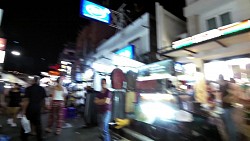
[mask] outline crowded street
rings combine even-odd
[[[250,141],[250,0],[118,0],[60,0],[56,1],[46,0],[40,1],[0,0],[0,141]]]
[[[70,119],[66,120],[66,122],[63,128],[62,133],[60,136],[56,135],[53,133],[47,134],[49,133],[44,132],[43,138],[47,140],[45,141],[63,141],[74,140],[94,141],[101,141],[100,137],[99,139],[98,128],[94,126],[90,127],[87,127],[84,122],[84,120],[80,118],[75,118],[77,119]],[[11,127],[11,126],[7,124],[7,118],[1,117],[0,121],[1,121],[2,126],[0,129],[0,137],[5,136],[7,136],[8,139],[9,137],[11,141],[20,141],[20,132],[21,124],[19,120],[17,127]],[[114,133],[113,136],[113,140],[116,141],[128,141],[128,140]],[[46,119],[48,115],[48,114],[45,113],[42,115],[43,119],[43,125],[46,125]],[[30,141],[35,141],[35,137],[34,135],[30,135]]]

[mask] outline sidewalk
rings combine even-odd
[[[79,119],[70,119],[66,120],[66,123],[68,123],[72,125],[72,127],[62,129],[62,131],[60,135],[56,135],[52,133],[48,134],[44,133],[45,139],[45,141],[101,141],[98,137],[98,129],[97,127],[83,128],[80,126],[84,125],[84,121],[82,119],[78,118]],[[7,135],[11,137],[11,141],[20,141],[19,134],[20,136],[20,128],[21,126],[19,121],[18,125],[19,126],[14,128],[7,124],[7,118],[1,116],[0,119],[1,123],[3,126],[4,127],[0,128],[0,134],[2,134]],[[47,123],[46,124],[47,118],[47,114],[43,114],[42,119],[43,117],[43,129],[46,127]],[[29,141],[34,141],[36,140],[34,136],[30,136]],[[127,139],[121,138],[119,141],[128,141]],[[118,140],[114,140],[117,141],[118,141]]]

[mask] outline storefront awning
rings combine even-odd
[[[208,61],[218,59],[231,57],[236,56],[245,55],[250,53],[250,31],[248,27],[247,29],[241,30],[243,31],[233,33],[226,36],[221,35],[217,37],[216,36],[212,38],[212,37],[204,41],[201,41],[197,43],[189,43],[194,41],[193,40],[197,40],[198,38],[194,39],[192,39],[198,35],[196,35],[182,40],[182,42],[188,43],[185,46],[170,50],[164,52],[160,52],[160,54],[176,59],[176,61],[184,63],[192,62],[192,59],[187,59],[191,57],[190,56]],[[211,32],[210,30],[208,34],[200,33],[202,34],[209,37]],[[213,32],[216,34],[217,31]],[[188,40],[192,40],[192,41],[188,41]]]

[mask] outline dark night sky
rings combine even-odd
[[[16,49],[21,51],[23,55],[17,58],[7,54],[6,59],[5,68],[8,70],[16,69],[23,72],[30,73],[37,73],[40,71],[45,70],[49,64],[55,64],[57,61],[57,57],[63,48],[63,44],[76,41],[76,37],[80,29],[89,22],[87,21],[89,20],[79,17],[80,0],[45,0],[41,1],[27,0],[0,0],[0,6],[4,11],[1,28],[4,33],[4,37],[8,39],[7,50]],[[184,5],[184,0],[175,0],[175,2],[170,2],[174,0],[160,0],[160,3],[168,10],[172,13],[183,19],[182,13],[182,9]],[[110,0],[110,8],[116,10],[122,2],[122,0]],[[152,2],[147,4],[148,1],[144,0],[143,1],[137,0],[123,0],[129,3],[133,2],[137,2],[139,6],[146,4],[149,8]],[[93,0],[93,2],[98,2],[98,0]],[[14,43],[14,41],[18,41],[20,43]]]

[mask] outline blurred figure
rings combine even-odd
[[[98,122],[100,130],[102,134],[102,137],[104,141],[111,141],[109,130],[109,124],[111,117],[111,92],[107,89],[106,84],[106,79],[102,79],[101,82],[102,89],[100,93],[98,93],[94,101],[94,102],[98,107]]]
[[[200,103],[205,103],[206,105],[207,101],[207,99],[208,95],[207,97],[206,82],[205,77],[203,73],[201,72],[200,68],[196,68],[195,79],[194,89],[195,91],[195,100]]]
[[[2,79],[2,75],[0,75],[0,104],[1,110],[4,105],[4,86],[5,84],[3,80]],[[1,123],[0,126],[1,127],[2,127]]]
[[[224,113],[222,115],[222,119],[225,125],[226,131],[227,132],[229,141],[237,141],[237,132],[235,124],[232,118],[233,107],[231,106],[231,102],[233,101],[228,100],[230,95],[229,92],[229,83],[225,80],[223,75],[219,75],[219,81],[218,79],[219,87],[219,91],[221,92],[222,102],[222,108],[224,109]]]
[[[32,82],[32,85],[26,88],[25,93],[25,98],[23,98],[22,107],[22,114],[25,115],[32,125],[34,125],[36,130],[37,136],[36,134],[37,140],[38,141],[43,141],[42,135],[41,116],[41,111],[44,100],[45,102],[46,93],[44,88],[40,86],[39,87],[39,82],[40,78],[37,76],[35,76]],[[24,141],[28,141],[28,134],[25,134],[23,128],[21,128],[21,140]]]
[[[194,95],[194,90],[192,86],[191,85],[187,85],[186,94],[188,94],[191,98],[192,102],[193,101],[195,100]]]
[[[206,84],[208,99],[208,103],[212,109],[213,108],[216,106],[216,100],[215,91],[213,87],[214,86],[212,86],[210,81],[207,81]]]
[[[7,121],[7,123],[11,125],[12,127],[16,127],[17,126],[16,121],[17,123],[17,115],[20,109],[21,97],[21,93],[20,89],[19,84],[15,83],[13,87],[9,92],[7,96],[9,97],[8,110],[7,109],[8,113],[8,114],[10,117]]]
[[[51,95],[52,99],[50,111],[48,122],[48,126],[45,130],[50,133],[52,132],[52,127],[54,122],[54,118],[57,117],[56,121],[57,125],[56,133],[58,136],[61,132],[63,121],[63,112],[64,104],[65,97],[67,93],[66,89],[62,86],[60,81],[60,77],[59,77],[56,82],[57,82],[56,86],[54,86],[51,90]]]

